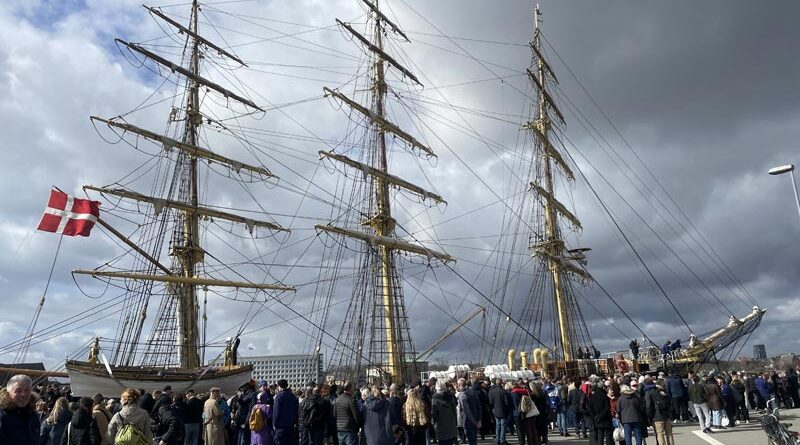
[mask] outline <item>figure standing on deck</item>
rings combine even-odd
[[[97,364],[100,350],[99,345],[99,337],[95,337],[93,345],[89,348],[88,362],[93,365]]]
[[[635,338],[633,339],[632,339],[629,345],[630,350],[632,359],[634,360],[638,360],[639,352],[639,344]]]

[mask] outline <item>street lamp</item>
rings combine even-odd
[[[772,168],[767,172],[771,175],[778,175],[786,173],[790,173],[793,189],[794,194],[799,215],[800,213],[800,197],[798,197],[798,193],[797,186],[795,181],[794,172],[795,167],[792,163],[787,165],[785,165]]]

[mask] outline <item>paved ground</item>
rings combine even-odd
[[[719,431],[715,430],[713,434],[698,433],[698,424],[674,424],[674,433],[675,445],[764,445],[768,444],[766,436],[760,426],[758,414],[751,413],[751,424],[739,424],[735,427]],[[792,430],[800,430],[800,408],[790,410],[782,410],[780,414],[782,422],[793,423]],[[588,445],[589,441],[585,439],[577,439],[573,437],[561,437],[557,434],[551,434],[549,438],[551,443],[579,445]],[[487,440],[479,441],[479,445],[494,445],[494,439],[487,436]],[[651,429],[650,436],[647,440],[647,445],[657,445]],[[518,445],[516,436],[509,436],[509,445]]]

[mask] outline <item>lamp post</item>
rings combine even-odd
[[[771,175],[781,175],[779,174],[789,173],[791,178],[793,190],[798,211],[798,214],[800,214],[800,198],[798,194],[797,186],[795,181],[794,172],[795,167],[792,163],[787,165],[785,165],[772,168],[767,172]]]

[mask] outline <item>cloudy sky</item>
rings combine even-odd
[[[753,304],[737,287],[739,282],[768,314],[741,352],[750,355],[752,344],[765,343],[770,354],[797,349],[794,328],[799,314],[800,225],[788,176],[767,176],[770,166],[799,162],[795,133],[800,121],[800,66],[795,49],[800,33],[793,21],[800,7],[791,2],[775,2],[766,7],[747,2],[542,2],[544,49],[561,84],[553,93],[566,117],[565,149],[585,176],[559,194],[583,221],[583,232],[569,237],[572,247],[591,246],[588,269],[626,311],[657,343],[688,334],[586,185],[589,180],[683,316],[698,335],[725,324],[729,310],[742,317]],[[0,217],[0,279],[5,315],[0,323],[0,360],[14,361],[15,343],[25,332],[46,284],[59,237],[34,231],[52,184],[82,197],[81,185],[121,182],[148,193],[153,177],[125,177],[159,151],[154,145],[129,146],[106,128],[94,128],[87,117],[125,115],[129,122],[161,131],[169,117],[177,76],[155,71],[115,45],[113,38],[146,43],[178,62],[177,39],[134,1],[11,1],[0,4],[0,116],[4,125],[0,170],[5,190]],[[444,196],[449,205],[428,208],[403,195],[397,208],[399,223],[421,240],[440,240],[438,246],[459,258],[455,271],[437,267],[427,276],[418,261],[407,266],[406,296],[418,351],[492,294],[492,271],[504,257],[498,249],[506,201],[522,174],[509,171],[524,155],[520,134],[529,87],[523,73],[529,63],[534,4],[527,1],[385,0],[386,13],[407,31],[411,44],[391,36],[387,50],[418,75],[425,88],[409,86],[392,70],[389,78],[399,85],[392,117],[438,153],[433,163],[396,149],[392,170]],[[272,302],[245,330],[243,344],[253,346],[246,354],[289,353],[307,348],[306,334],[313,331],[317,266],[332,238],[314,235],[313,224],[333,221],[341,206],[331,211],[332,192],[338,185],[333,164],[317,162],[318,150],[341,148],[354,138],[340,104],[322,96],[323,85],[349,92],[365,85],[353,77],[365,71],[362,49],[334,24],[337,17],[363,30],[364,10],[359,0],[212,1],[203,8],[207,37],[243,57],[250,68],[230,71],[210,54],[208,77],[245,95],[269,111],[246,124],[252,149],[237,152],[211,124],[203,139],[222,153],[265,165],[282,178],[276,183],[240,187],[227,183],[223,169],[212,170],[204,196],[214,205],[257,210],[253,197],[273,214],[269,219],[293,228],[291,236],[257,240],[267,246],[256,250],[240,230],[227,239],[252,259],[295,266],[271,269],[268,278],[300,286],[280,304]],[[73,281],[72,268],[95,268],[123,253],[119,245],[100,232],[87,239],[64,239],[37,332],[65,320],[75,322],[40,333],[27,356],[54,367],[95,336],[114,338],[120,293],[84,278]],[[596,286],[588,286],[579,300],[596,346],[605,351],[623,349],[636,329]],[[253,308],[212,294],[208,338],[217,344]],[[444,344],[434,357],[450,363],[475,360],[479,320]],[[342,319],[348,293],[346,285],[335,294],[326,327],[335,336]],[[157,5],[183,23],[188,18],[188,6],[181,4]],[[208,92],[204,104],[219,112],[226,102]],[[226,251],[222,239],[208,239],[209,252]],[[731,274],[715,265],[710,249],[724,261]],[[104,201],[118,218],[127,209]],[[444,291],[431,292],[431,283],[438,283]]]

